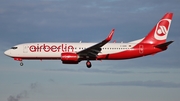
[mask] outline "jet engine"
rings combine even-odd
[[[78,64],[79,62],[79,55],[75,53],[62,53],[61,55],[61,59],[63,64]]]

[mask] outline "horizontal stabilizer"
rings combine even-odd
[[[175,41],[169,41],[155,46],[157,48],[161,48],[161,49],[165,48],[171,44],[171,43]]]

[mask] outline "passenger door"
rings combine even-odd
[[[25,45],[23,47],[23,53],[28,53],[28,47],[29,46]]]

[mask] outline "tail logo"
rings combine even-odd
[[[165,26],[159,26],[159,28],[158,28],[156,33],[158,34],[156,35],[162,36],[166,35],[168,31]]]
[[[154,35],[155,39],[160,40],[165,40],[167,37],[168,32],[171,20],[169,19],[163,19],[160,21],[159,22],[156,26],[156,27]]]

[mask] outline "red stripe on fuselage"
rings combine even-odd
[[[128,50],[121,52],[110,54],[99,55],[97,58],[99,60],[117,60],[130,59],[144,56],[156,54],[156,53],[166,50],[167,48],[164,49],[164,50],[157,48],[154,47],[154,45],[148,44],[139,44],[139,46],[137,46],[134,48],[130,50]],[[142,50],[141,48],[142,46]]]

